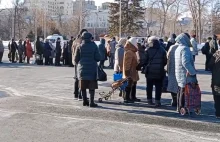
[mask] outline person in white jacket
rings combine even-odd
[[[191,41],[190,39],[191,43],[191,47],[192,46],[190,49],[191,49],[191,52],[193,56],[194,61],[195,63],[195,58],[198,54],[198,47],[197,49],[198,43],[196,39],[196,35],[191,35]]]
[[[4,46],[2,40],[0,38],[0,63],[2,63],[2,60],[4,52]]]

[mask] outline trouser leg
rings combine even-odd
[[[183,88],[179,87],[179,90],[177,96],[177,109],[180,113],[180,109],[184,107],[185,107],[185,88]]]
[[[15,62],[15,52],[12,52],[12,62]]]
[[[162,90],[163,80],[161,79],[157,80],[155,80],[155,90],[156,88],[155,95],[155,101],[156,103],[160,103],[162,92]]]
[[[87,91],[85,90],[81,90],[83,99],[83,102],[87,102]]]
[[[27,63],[30,64],[30,59],[31,58],[27,57]]]
[[[214,101],[215,111],[216,109],[215,115],[218,117],[220,117],[220,96],[214,94]]]
[[[152,94],[154,82],[152,79],[147,79],[147,99],[148,101],[152,101]]]
[[[95,91],[96,90],[89,90],[90,98],[90,104],[94,104]]]
[[[0,62],[2,62],[3,54],[5,52],[0,52]]]
[[[177,104],[177,94],[175,93],[171,93],[172,99],[171,105],[174,107],[175,106],[176,108]]]

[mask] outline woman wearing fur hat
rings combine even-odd
[[[145,71],[145,75],[147,79],[147,96],[148,104],[153,104],[152,97],[153,86],[154,84],[156,88],[155,105],[157,107],[159,107],[161,104],[160,99],[161,101],[162,89],[163,79],[165,74],[164,69],[167,63],[167,58],[165,49],[160,46],[159,40],[155,37],[151,37],[148,39],[149,47],[146,51]]]
[[[126,94],[125,95],[124,102],[127,103],[133,103],[135,101],[139,102],[141,100],[136,98],[136,86],[137,82],[139,79],[138,70],[137,72],[136,67],[138,66],[137,55],[136,57],[137,47],[137,39],[135,38],[131,38],[126,42],[125,49],[123,65],[123,78],[128,78],[128,85],[125,90]]]

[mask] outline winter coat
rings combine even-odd
[[[18,50],[17,43],[15,42],[10,42],[9,44],[9,48],[10,52],[16,52],[17,48]]]
[[[26,42],[26,55],[29,59],[30,58],[33,56],[33,50],[30,42]]]
[[[218,52],[218,45],[216,40],[211,40],[209,44],[210,44],[210,53],[213,55],[217,50]]]
[[[61,56],[61,54],[62,50],[60,41],[57,41],[56,44],[56,49],[55,50],[57,55],[60,56]]]
[[[197,49],[198,44],[195,38],[191,38],[190,42],[191,42],[192,47],[190,48],[192,55],[198,55],[198,47]]]
[[[73,41],[72,50],[72,61],[73,65],[77,65],[74,60],[74,56],[77,48],[81,45],[82,41],[81,37],[79,38],[78,38]]]
[[[25,50],[25,49],[22,43],[19,43],[18,48],[18,54],[20,55],[24,54]]]
[[[68,43],[68,53],[72,53],[72,50],[73,40],[70,40]]]
[[[101,59],[101,61],[105,60],[106,58],[107,51],[105,47],[105,39],[101,39],[100,43],[98,47]]]
[[[77,47],[73,60],[75,61],[73,62],[77,64],[78,72],[78,79],[81,80],[87,80],[96,81],[97,79],[97,62],[101,61],[100,60],[100,56],[99,51],[97,45],[93,42],[91,42],[92,35],[89,33],[84,33],[83,36],[83,41],[81,45]]]
[[[114,71],[117,72],[122,72],[123,68],[123,64],[124,54],[124,49],[123,45],[116,44],[118,45],[116,45],[115,58]]]
[[[36,42],[36,54],[41,55],[43,54],[44,50],[42,46],[42,44],[39,40],[37,41]]]
[[[53,49],[51,47],[49,42],[46,42],[44,46],[44,57],[50,57],[51,56],[51,52]]]
[[[164,68],[166,66],[167,62],[167,58],[166,51],[161,47],[159,41],[157,40],[155,40],[151,42],[153,42],[153,46],[151,46],[147,49],[145,54],[146,54],[145,66],[147,69],[145,73],[146,78],[151,79],[162,79],[164,76],[165,75]]]
[[[136,53],[137,52],[137,48],[134,46],[129,42],[127,42],[124,49],[125,50],[124,54],[123,67],[123,78],[127,78],[129,77],[133,80],[131,81],[137,82],[139,79],[138,70],[137,72],[136,68],[138,64]]]
[[[170,38],[169,37],[168,42],[166,47],[166,51],[169,51],[169,48],[173,45],[175,44],[175,40],[176,36],[175,34],[172,34]]]
[[[175,70],[175,52],[178,47],[178,44],[171,46],[167,54],[168,61],[167,64],[168,81],[168,83],[167,91],[169,92],[176,93],[178,92],[178,84],[176,79]]]
[[[144,46],[138,45],[138,50],[136,54],[137,54],[137,57],[138,63],[141,67],[142,66],[144,65],[146,59],[145,52],[145,47]]]
[[[190,44],[191,46],[190,39],[184,34],[182,34],[178,36],[176,40],[179,45],[175,52],[175,73],[178,85],[180,87],[184,88],[186,84],[191,83],[197,83],[196,72],[194,64],[194,60],[190,50]],[[189,72],[190,76],[186,77],[187,72]]]
[[[203,49],[201,49],[203,54],[208,55],[210,55],[210,41],[208,40],[202,48]]]
[[[110,43],[110,53],[113,54],[115,53],[117,42],[114,40],[113,39]]]
[[[217,51],[212,57],[209,63],[209,68],[211,69],[212,73],[212,83],[211,85],[214,92],[213,94],[215,95],[219,95],[220,97],[220,76],[219,78],[220,72],[220,51]]]
[[[4,46],[2,41],[0,41],[0,51],[1,53],[4,52]]]

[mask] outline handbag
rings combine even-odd
[[[154,55],[152,57],[149,61],[149,63],[144,67],[143,68],[141,72],[143,74],[147,74],[148,72],[148,68],[151,64],[154,59],[154,58],[156,55],[159,49],[160,48],[158,48]]]
[[[97,80],[100,81],[104,81],[102,82],[107,81],[107,75],[102,68],[98,66],[97,69],[97,75],[98,73],[97,78],[98,76]]]

